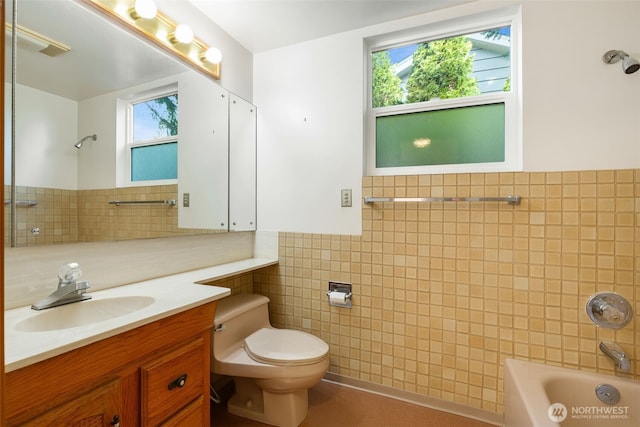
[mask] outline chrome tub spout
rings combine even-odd
[[[630,361],[627,357],[623,349],[617,344],[613,342],[609,341],[601,341],[599,345],[600,350],[606,355],[613,360],[617,368],[623,371],[627,372],[631,370],[631,366]]]

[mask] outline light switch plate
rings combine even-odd
[[[344,207],[351,207],[352,205],[352,190],[350,189],[342,189],[341,192],[341,206]]]

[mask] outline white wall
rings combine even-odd
[[[265,230],[312,230],[316,232],[349,234],[360,230],[360,212],[358,201],[361,196],[362,158],[362,99],[363,95],[362,76],[362,40],[347,33],[257,55],[254,60],[254,94],[258,107],[258,154],[258,228]],[[352,208],[340,207],[340,189],[352,189],[355,203]]]
[[[361,180],[363,165],[363,125],[365,66],[363,43],[364,38],[479,12],[515,3],[478,1],[470,4],[353,31],[258,54],[254,57],[254,101],[258,108],[258,225],[260,229],[317,233],[359,234],[361,230]],[[528,171],[547,171],[640,168],[640,72],[625,76],[618,64],[606,65],[600,59],[606,50],[621,49],[640,58],[640,1],[525,1],[523,7],[523,136],[524,168]],[[353,208],[341,208],[339,202],[340,188],[353,188]]]
[[[84,100],[79,102],[78,123],[78,134],[81,139],[84,135],[96,134],[96,141],[88,140],[78,152],[78,178],[77,189],[81,190],[88,189],[103,189],[114,188],[116,184],[116,99],[116,95],[112,93]]]
[[[605,52],[612,49],[624,50],[632,56],[640,59],[640,2],[636,1],[527,2],[523,8],[524,56],[523,60],[524,110],[524,168],[530,171],[547,171],[640,168],[640,72],[630,75],[623,74],[620,64],[606,65],[601,58]]]
[[[21,186],[32,186],[65,189],[76,189],[77,167],[76,163],[78,151],[73,145],[77,140],[77,103],[71,100],[27,87],[22,85],[16,85],[15,127],[16,139],[16,183]],[[10,156],[5,161],[5,182],[10,183]],[[5,101],[5,112],[11,112],[10,97],[6,96]],[[11,92],[11,84],[4,84],[7,95]],[[4,136],[8,146],[11,140],[10,133]],[[6,126],[10,129],[10,117],[5,117]]]

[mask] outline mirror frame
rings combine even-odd
[[[0,317],[0,425],[5,425],[5,419],[4,414],[5,402],[4,389],[5,391],[4,354],[4,315]],[[0,306],[4,309],[4,255],[4,245],[0,245],[0,273],[2,276],[0,294]],[[2,31],[0,38],[2,58],[4,63],[5,49],[5,31]],[[0,159],[2,175],[1,180],[4,189],[4,148],[0,153]],[[0,18],[6,23],[5,8],[5,0],[0,0]],[[3,63],[0,73],[3,83],[5,76],[5,68]],[[0,89],[0,96],[4,99],[5,94],[4,83]],[[4,136],[4,118],[0,124],[0,132]],[[0,212],[0,219],[4,227],[4,208]],[[0,107],[0,111],[4,117],[4,103]]]

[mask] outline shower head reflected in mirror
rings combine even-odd
[[[616,63],[622,60],[622,68],[625,74],[630,74],[634,73],[640,69],[640,62],[634,58],[629,56],[627,53],[621,50],[608,50],[603,56],[603,62],[610,64]]]
[[[98,136],[96,134],[85,136],[76,143],[74,145],[75,148],[80,149],[85,141],[89,139],[96,141],[97,137]]]

